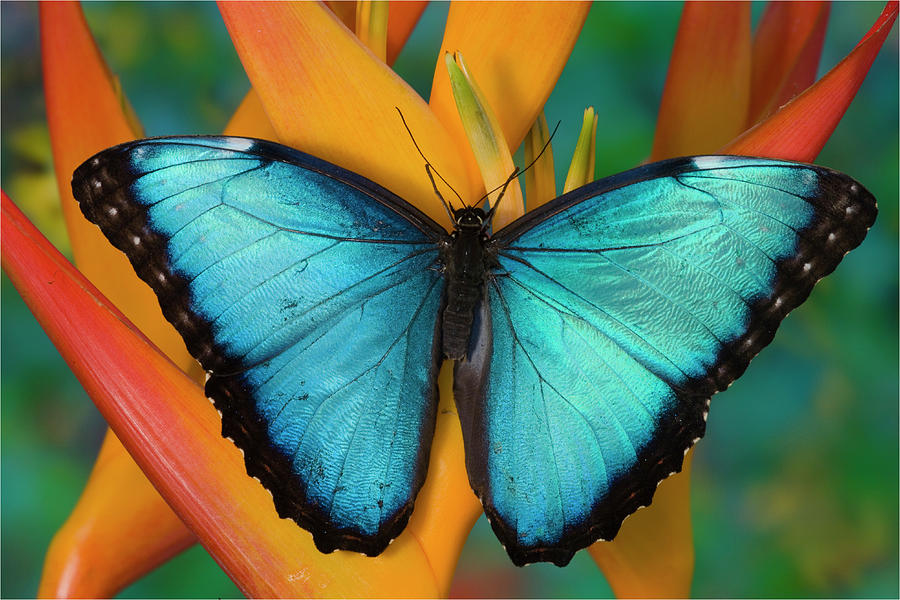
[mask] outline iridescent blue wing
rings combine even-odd
[[[807,297],[816,281],[834,269],[845,253],[860,243],[876,215],[874,198],[851,178],[820,167],[740,157],[697,157],[660,162],[590,184],[557,199],[502,229],[494,238],[500,266],[486,285],[478,336],[470,348],[470,361],[456,366],[456,396],[465,438],[468,475],[499,538],[516,564],[543,560],[565,565],[576,551],[599,539],[613,539],[625,517],[649,502],[660,480],[681,469],[684,453],[703,435],[710,395],[727,387],[772,338],[781,320]]]
[[[141,140],[109,149],[88,160],[74,174],[73,189],[83,211],[131,261],[138,274],[156,291],[166,317],[183,336],[190,351],[210,374],[205,390],[223,416],[223,433],[243,449],[247,470],[272,492],[277,512],[311,531],[320,550],[349,549],[376,555],[404,528],[425,475],[435,419],[439,341],[436,328],[444,284],[436,268],[438,241],[447,234],[424,214],[373,182],[326,162],[270,142],[237,138],[200,137]]]

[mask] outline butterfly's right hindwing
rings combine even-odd
[[[435,418],[439,338],[437,324],[444,284],[436,267],[441,229],[416,209],[364,178],[304,154],[267,142],[238,138],[197,137],[137,141],[104,151],[86,162],[74,173],[73,190],[82,210],[131,261],[139,275],[156,291],[165,315],[184,337],[189,349],[211,375],[205,389],[223,415],[223,433],[244,450],[247,469],[271,491],[280,516],[292,518],[311,531],[320,550],[349,549],[377,555],[403,529],[424,479]]]

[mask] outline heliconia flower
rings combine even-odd
[[[722,152],[760,155],[790,160],[812,161],[818,154],[844,114],[860,86],[898,16],[898,2],[892,0],[887,4],[876,22],[847,57],[816,82],[795,97],[768,118],[755,124],[722,148]]]
[[[753,155],[811,162],[824,145],[852,100],[897,17],[898,2],[887,3],[880,17],[849,55],[817,82],[813,83],[828,15],[828,2],[769,3],[751,44],[749,6],[741,3],[688,2],[682,17],[663,96],[651,160],[683,155],[717,152]]]
[[[92,541],[69,555],[82,564],[48,563],[42,595],[107,595],[192,541],[180,518],[247,596],[446,596],[462,544],[481,509],[466,479],[459,425],[453,406],[450,368],[440,374],[441,401],[428,477],[406,531],[378,558],[346,552],[319,554],[308,533],[275,514],[269,494],[246,474],[239,450],[220,436],[220,421],[197,382],[184,374],[193,364],[174,332],[161,318],[155,298],[95,228],[82,220],[67,185],[73,168],[92,153],[139,133],[85,26],[77,4],[41,4],[48,113],[64,209],[80,274],[45,241],[4,195],[2,209],[3,267],[129,452],[178,517],[162,504],[109,435],[79,510],[101,514],[112,490],[141,481],[141,500],[168,525],[159,532],[126,507],[90,533]],[[478,83],[478,95],[493,112],[493,139],[503,138],[508,153],[530,133],[531,152],[547,138],[546,122],[534,126],[585,19],[587,5],[490,3],[455,3],[451,6],[428,105],[383,63],[399,50],[389,32],[383,56],[367,47],[320,4],[222,3],[221,11],[253,87],[227,128],[228,133],[275,139],[360,173],[413,202],[439,222],[448,222],[412,143],[394,115],[399,106],[429,160],[465,199],[478,199],[490,184],[478,164],[454,100],[443,56],[449,52],[465,55],[465,73]],[[862,42],[828,75],[776,112],[775,108],[813,81],[828,9],[769,8],[751,44],[748,11],[736,5],[686,4],[662,104],[653,158],[718,150],[812,160],[848,106],[898,14],[892,1]],[[629,517],[615,541],[597,543],[589,549],[618,595],[687,596],[693,567],[686,470],[660,484],[653,505]],[[119,556],[125,566],[111,564],[122,545],[110,537],[116,528],[134,526],[150,539],[141,556]],[[354,30],[377,31],[376,18],[354,11]],[[87,582],[93,561],[114,573],[99,585]],[[781,57],[770,49],[786,36],[795,42]],[[799,42],[785,22],[800,15]],[[647,570],[662,565],[663,576],[647,577]],[[584,181],[594,173],[589,150]],[[591,116],[590,136],[596,136],[597,117]],[[407,14],[421,11],[421,3],[413,3]],[[729,144],[762,117],[760,124]]]

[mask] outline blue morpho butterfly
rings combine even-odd
[[[565,565],[578,549],[615,536],[624,518],[650,501],[660,480],[681,469],[684,454],[704,433],[710,396],[733,382],[774,335],[779,323],[863,238],[876,217],[875,198],[851,177],[817,166],[737,156],[686,157],[650,164],[582,186],[491,233],[491,213],[476,207],[451,208],[455,231],[450,234],[414,206],[358,174],[274,142],[232,137],[175,137],[133,141],[99,153],[75,170],[72,186],[82,210],[129,259],[137,272],[156,292],[165,315],[209,374],[206,391],[222,414],[223,430],[244,452],[247,471],[272,492],[277,513],[309,530],[323,553],[343,548],[376,556],[405,528],[426,472],[436,415],[438,367],[445,358],[455,359],[454,387],[464,439],[468,477],[497,535],[517,566],[540,560]]]

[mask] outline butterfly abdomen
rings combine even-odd
[[[444,258],[444,275],[447,281],[446,295],[446,304],[442,317],[442,349],[446,358],[457,360],[466,358],[474,317],[475,307],[483,295],[485,277],[488,270],[485,260],[486,255],[480,223],[478,227],[461,227],[451,236],[449,245]]]
[[[472,285],[460,283],[454,284],[451,280],[448,284],[448,302],[443,314],[442,330],[443,336],[443,351],[446,358],[458,360],[465,358],[473,322],[475,306],[481,296],[481,285]]]

